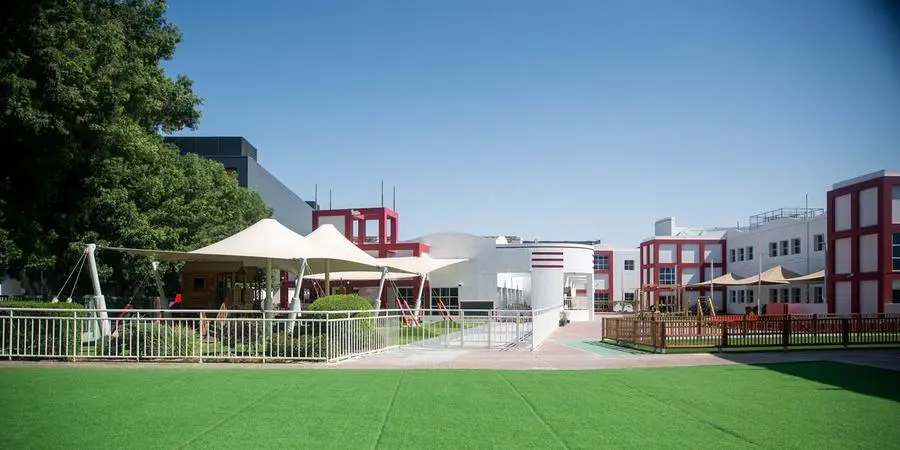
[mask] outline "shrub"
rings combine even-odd
[[[9,310],[0,312],[0,321],[4,318],[29,317],[33,319],[11,320],[6,333],[12,333],[12,342],[7,342],[9,335],[3,336],[0,340],[3,344],[0,350],[3,354],[28,356],[35,355],[72,355],[77,354],[81,346],[81,334],[80,330],[84,328],[84,322],[59,318],[75,318],[77,310],[83,309],[82,305],[75,303],[56,303],[33,301],[5,301],[0,303],[0,308]],[[15,311],[22,309],[51,309],[55,311]]]
[[[266,352],[267,356],[277,358],[286,358],[309,357],[326,358],[329,344],[326,336],[322,335],[302,335],[298,336],[289,334],[285,332],[279,332],[268,337],[267,341]]]
[[[193,327],[179,325],[171,326],[155,322],[131,322],[122,326],[119,332],[121,343],[128,351],[131,356],[165,356],[188,357],[200,355],[201,336]]]
[[[330,323],[334,319],[356,318],[360,320],[352,321],[359,325],[349,327],[350,331],[355,328],[361,331],[367,331],[374,328],[374,322],[371,303],[366,299],[358,295],[339,294],[323,297],[316,300],[311,304],[304,318],[321,319],[328,318]],[[335,324],[331,323],[325,324],[320,322],[307,322],[305,325],[307,334],[316,334],[325,332]],[[359,311],[354,313],[340,314],[341,311]]]
[[[262,322],[257,320],[227,320],[217,325],[217,335],[222,345],[229,347],[234,351],[242,346],[242,353],[256,354],[258,349],[262,343],[263,333]]]

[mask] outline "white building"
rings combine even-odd
[[[825,266],[827,221],[824,209],[778,209],[751,217],[749,227],[728,230],[725,235],[727,271],[738,277],[753,277],[776,266],[798,275],[805,275],[824,270]],[[791,308],[793,312],[810,313],[827,313],[824,281],[818,284],[808,285],[776,286],[760,285],[728,287],[726,309],[728,313],[743,314],[750,308],[771,303],[800,304]]]

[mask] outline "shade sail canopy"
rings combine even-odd
[[[690,287],[715,285],[718,286],[731,286],[742,285],[747,284],[744,282],[745,278],[738,277],[733,274],[729,272],[721,276],[714,279],[689,285]]]
[[[312,248],[314,256],[306,256],[313,258],[317,257],[356,263],[360,268],[336,268],[333,264],[329,266],[331,272],[369,270],[373,268],[380,268],[384,265],[349,240],[331,224],[324,224],[305,237],[306,241]],[[321,273],[314,269],[312,273]]]
[[[825,270],[821,270],[810,274],[796,277],[785,280],[792,284],[813,284],[820,283],[824,282],[825,278]]]
[[[789,284],[788,279],[799,277],[799,274],[786,269],[781,265],[777,265],[759,274],[745,278],[746,284]]]
[[[348,241],[331,224],[319,228],[331,228],[345,243],[355,248],[356,252],[350,251],[344,246],[327,243],[336,240],[332,237],[315,240],[299,235],[273,219],[263,219],[244,230],[208,246],[189,252],[135,249],[114,247],[108,247],[109,249],[148,256],[160,261],[233,262],[239,262],[246,266],[264,267],[270,260],[274,267],[293,272],[298,271],[300,259],[305,258],[309,267],[306,273],[313,273],[355,271],[370,271],[380,269],[381,265],[378,261]]]
[[[347,272],[334,272],[330,273],[330,281],[363,281],[380,280],[382,273],[380,272],[368,271],[351,271]],[[386,280],[391,280],[408,279],[417,277],[419,275],[412,273],[388,273],[385,277]],[[325,280],[325,274],[323,273],[304,276],[305,279],[320,280]]]
[[[418,256],[382,258],[378,258],[379,264],[402,271],[418,274],[427,274],[445,267],[467,261],[469,259],[441,259],[433,258],[427,256]]]

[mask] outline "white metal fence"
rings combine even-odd
[[[256,311],[36,309],[0,308],[0,358],[18,359],[235,361],[259,362],[276,361],[336,361],[404,346],[504,350],[535,350],[558,326],[561,306],[536,310],[423,310],[416,320],[409,313],[399,310],[328,312],[303,311],[296,320],[289,320],[286,311]]]

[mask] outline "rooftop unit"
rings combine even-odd
[[[825,209],[821,208],[781,208],[754,215],[749,217],[749,229],[753,229],[758,228],[767,223],[783,219],[788,219],[809,220],[825,214]]]

